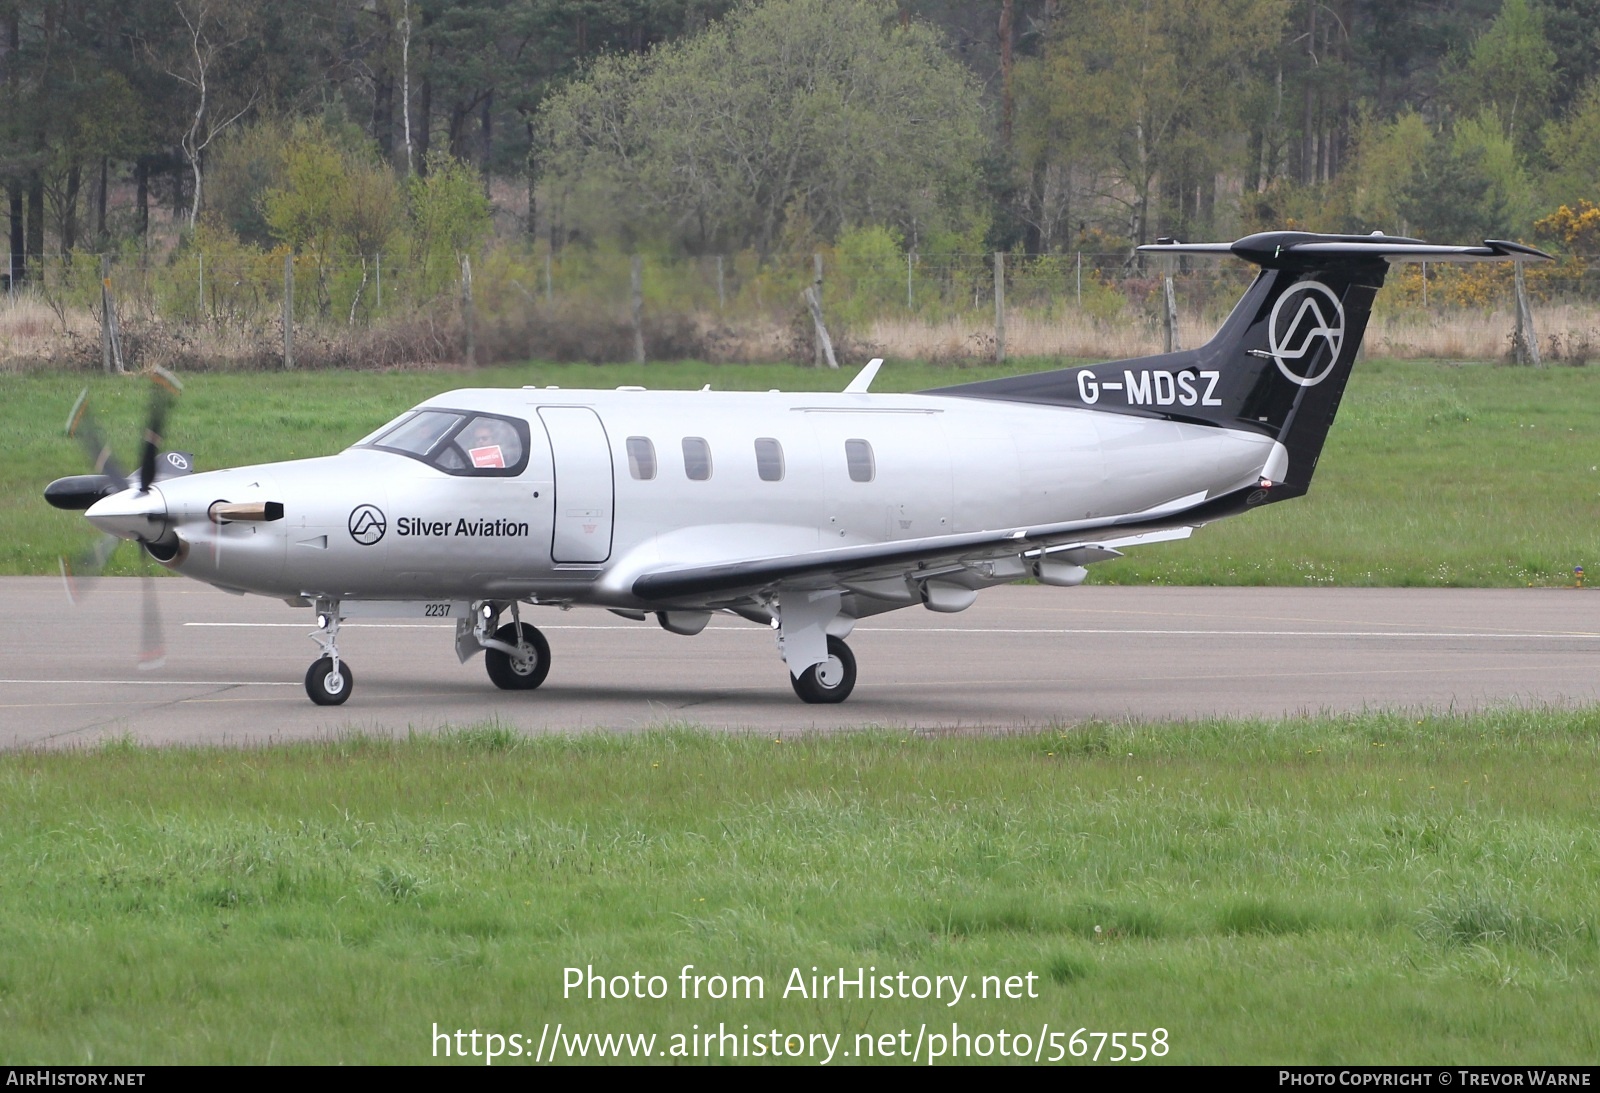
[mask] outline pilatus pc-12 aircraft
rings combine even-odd
[[[334,456],[188,474],[186,453],[159,452],[165,396],[160,385],[136,477],[120,473],[79,406],[72,425],[97,459],[97,473],[55,481],[45,496],[114,536],[133,540],[165,567],[229,591],[273,596],[315,611],[320,654],[304,679],[311,701],[332,706],[349,698],[354,678],[339,646],[341,620],[366,614],[454,619],[457,657],[484,652],[488,676],[500,689],[537,689],[552,665],[546,637],[521,617],[526,607],[597,606],[679,635],[696,635],[718,611],[772,627],[798,697],[813,704],[844,701],[857,681],[856,661],[845,641],[858,619],[905,607],[961,612],[987,587],[1026,578],[1069,587],[1126,545],[1185,537],[1205,523],[1306,494],[1389,262],[1545,259],[1544,253],[1508,241],[1461,248],[1396,237],[1264,232],[1227,244],[1156,244],[1146,254],[1230,254],[1261,267],[1258,276],[1213,338],[1198,349],[901,394],[870,393],[876,360],[839,394],[463,388],[426,400]]]

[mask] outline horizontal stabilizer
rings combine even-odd
[[[1504,240],[1487,240],[1480,246],[1453,246],[1434,244],[1412,238],[1381,235],[1334,235],[1287,231],[1257,233],[1232,243],[1206,243],[1188,244],[1173,241],[1141,246],[1138,251],[1148,254],[1230,254],[1267,269],[1318,269],[1342,262],[1389,261],[1473,262],[1517,260],[1551,261],[1552,256],[1533,247]]]

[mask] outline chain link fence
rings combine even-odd
[[[1042,255],[952,253],[854,254],[838,250],[759,259],[753,254],[699,256],[628,255],[573,246],[556,253],[500,247],[475,256],[336,255],[181,250],[164,260],[136,254],[64,254],[10,263],[0,324],[0,369],[40,363],[135,367],[149,363],[199,367],[312,367],[528,359],[812,359],[817,334],[801,293],[815,288],[827,329],[845,357],[863,354],[964,358],[1040,355],[1106,356],[1160,350],[1168,341],[1164,278],[1173,278],[1177,344],[1197,345],[1236,302],[1256,271],[1242,263],[1084,252]],[[1471,315],[1512,314],[1515,297],[1509,263],[1466,266],[1403,264],[1392,270],[1374,319],[1411,330]],[[1582,332],[1600,326],[1600,273],[1587,258],[1527,266],[1528,291],[1537,309],[1565,308],[1560,338],[1600,342]]]

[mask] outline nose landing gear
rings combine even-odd
[[[312,702],[320,706],[340,705],[347,700],[353,688],[353,673],[348,665],[341,660],[336,645],[340,621],[339,602],[335,600],[318,600],[317,605],[317,618],[319,629],[310,635],[321,647],[325,655],[312,664],[305,677],[305,688]]]
[[[308,695],[315,704],[323,706],[339,705],[346,701],[353,686],[353,674],[347,663],[337,662],[330,656],[318,659],[308,670],[305,680],[305,685]]]

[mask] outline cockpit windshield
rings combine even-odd
[[[462,421],[461,415],[433,411],[423,411],[402,422],[384,434],[374,443],[378,446],[426,458],[443,437]]]
[[[514,476],[526,466],[528,450],[528,425],[524,420],[445,409],[429,409],[409,413],[360,442],[356,447],[370,447],[411,456],[450,474],[474,476]]]

